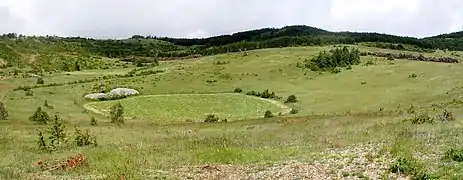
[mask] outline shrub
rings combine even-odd
[[[97,122],[95,118],[93,117],[91,117],[90,124],[90,125],[95,126],[97,125]]]
[[[455,121],[455,117],[454,117],[452,112],[450,112],[445,109],[442,114],[438,115],[437,118],[443,122]]]
[[[84,134],[78,127],[75,127],[75,136],[74,142],[77,146],[81,147],[86,146],[97,146],[97,144],[96,137],[90,134],[90,131],[87,129]]]
[[[294,103],[298,102],[297,97],[295,95],[292,95],[288,96],[285,102],[286,103]]]
[[[4,104],[1,100],[0,103],[0,120],[7,120],[8,116],[8,113]]]
[[[249,91],[251,92],[247,92],[246,95],[255,96],[257,96],[258,92],[254,91]],[[260,97],[260,94],[259,95]]]
[[[267,110],[264,114],[264,118],[270,118],[274,117],[273,113],[269,110]]]
[[[28,90],[26,92],[25,90],[25,95],[28,96],[33,96],[33,91],[29,90]]]
[[[118,102],[112,106],[110,112],[111,123],[115,123],[119,125],[124,123],[124,109],[121,103],[119,102]]]
[[[371,60],[367,61],[364,65],[364,66],[368,66],[375,65],[375,63]]]
[[[394,163],[389,167],[389,171],[392,173],[402,174],[414,177],[411,179],[430,179],[429,175],[425,173],[424,169],[420,163],[415,159],[409,156],[402,156],[397,159],[395,163]]]
[[[417,75],[413,73],[414,74],[410,74],[409,77],[410,78],[417,78],[418,76]]]
[[[37,145],[39,149],[40,150],[44,151],[48,151],[49,150],[47,145],[46,144],[45,139],[42,132],[40,130],[38,133],[38,138]]]
[[[246,93],[246,95],[254,96],[266,99],[273,98],[278,98],[275,93],[276,92],[272,92],[270,93],[268,89],[267,89],[262,92],[262,93],[254,91],[249,91],[251,92]]]
[[[300,111],[297,109],[292,108],[290,112],[288,113],[292,114],[296,114]]]
[[[43,111],[41,107],[38,107],[37,109],[31,117],[29,117],[30,122],[31,121],[38,122],[43,124],[47,124],[50,119],[49,118],[48,114],[44,111]]]
[[[50,144],[55,147],[61,145],[66,142],[66,139],[65,126],[63,122],[59,116],[57,115],[55,115],[52,126],[46,131],[50,134],[49,139],[51,140]]]
[[[225,118],[220,121],[223,123],[225,123],[229,121],[227,120],[229,119]]]
[[[214,123],[219,122],[219,117],[215,116],[217,115],[211,114],[207,114],[205,119],[204,122],[210,123]]]
[[[459,162],[463,162],[463,148],[458,149],[452,148],[451,149],[445,152],[444,158],[447,159]]]
[[[421,124],[430,123],[434,123],[434,118],[429,116],[427,113],[420,113],[419,115],[415,115],[413,118],[409,119],[412,123],[413,124]]]
[[[55,108],[51,105],[49,105],[47,100],[45,100],[44,103],[44,107],[46,107],[50,109],[54,109]]]
[[[244,91],[240,88],[235,88],[234,91],[236,93],[240,93]]]
[[[42,77],[39,77],[37,80],[36,84],[44,84],[44,81]]]

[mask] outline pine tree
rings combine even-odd
[[[41,107],[38,107],[37,109],[31,117],[29,117],[29,120],[32,121],[39,122],[43,124],[47,124],[50,119],[48,115],[45,111],[43,111]]]
[[[66,135],[65,130],[65,126],[63,122],[59,116],[57,115],[55,115],[52,126],[46,131],[50,134],[49,138],[51,141],[50,143],[55,146],[65,142]]]
[[[1,100],[0,103],[0,120],[6,120],[8,117],[8,113],[3,102]]]

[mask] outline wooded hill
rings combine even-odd
[[[62,63],[65,67],[78,61],[89,67],[94,65],[93,61],[97,61],[100,57],[123,58],[130,56],[169,58],[200,56],[265,48],[273,48],[293,46],[310,46],[336,44],[351,44],[369,42],[377,43],[377,47],[388,48],[399,48],[405,45],[412,46],[414,50],[425,51],[436,49],[451,50],[463,50],[463,33],[459,32],[424,38],[407,37],[376,33],[342,32],[332,32],[317,28],[299,25],[280,28],[268,28],[239,32],[229,35],[224,35],[206,38],[198,38],[192,39],[134,35],[130,38],[118,40],[110,39],[97,39],[77,37],[62,37],[50,36],[40,37],[19,35],[11,33],[0,36],[0,67],[18,66],[20,67],[38,61],[46,61],[42,64]]]

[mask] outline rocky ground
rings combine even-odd
[[[410,179],[408,178],[388,173],[387,169],[394,160],[387,152],[381,150],[380,146],[376,145],[363,145],[365,146],[350,147],[338,149],[328,149],[322,153],[310,156],[317,160],[309,163],[297,160],[288,161],[283,163],[276,164],[266,168],[261,168],[250,165],[207,165],[191,167],[186,167],[175,170],[180,179],[231,179],[236,180],[243,179],[286,179],[318,179],[316,180],[325,179]]]

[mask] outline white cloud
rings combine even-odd
[[[372,31],[420,37],[462,30],[463,13],[460,11],[463,7],[463,2],[456,0],[363,0],[276,0],[271,2],[267,0],[159,0],[155,1],[149,0],[65,0],[1,0],[0,5],[0,19],[3,24],[0,28],[0,33],[13,32],[32,34],[54,34],[64,36],[84,36],[102,38],[128,37],[134,34],[162,36],[189,37],[202,37],[258,28],[302,24],[337,31]]]

